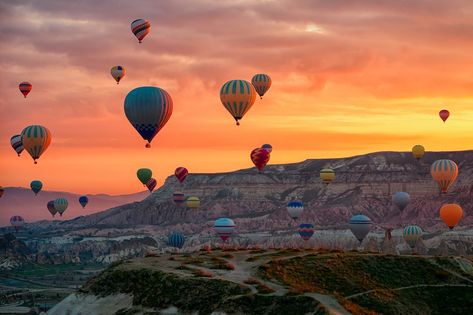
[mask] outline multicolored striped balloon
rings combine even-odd
[[[287,210],[292,219],[297,219],[302,213],[304,209],[303,203],[300,201],[292,200],[294,201],[290,201],[287,205]]]
[[[54,200],[52,200],[47,203],[47,208],[49,212],[50,212],[53,217],[54,217],[57,212],[57,211],[54,206]]]
[[[147,86],[145,87],[139,87],[129,92],[125,99],[124,104],[125,115],[133,126],[143,138],[149,142],[145,146],[149,148],[151,142],[156,135],[165,125],[172,115],[173,107],[173,103],[170,95],[164,90],[158,87]]]
[[[113,78],[114,78],[117,83],[118,85],[120,81],[126,74],[126,70],[124,67],[120,66],[115,66],[111,68],[111,74]]]
[[[258,74],[254,75],[251,82],[261,99],[264,94],[268,91],[270,87],[272,82],[270,77],[266,74]]]
[[[176,191],[173,194],[173,200],[177,205],[184,203],[186,201],[185,196],[186,195],[182,192]]]
[[[351,231],[356,238],[361,243],[366,236],[367,236],[370,231],[373,224],[371,220],[371,219],[364,215],[359,214],[352,217],[349,222],[349,227]]]
[[[298,232],[301,237],[304,241],[307,241],[313,236],[314,232],[314,224],[304,223],[299,225]]]
[[[177,167],[175,171],[175,175],[179,182],[182,184],[186,178],[188,174],[188,170],[184,167]]]
[[[34,180],[30,183],[30,187],[31,189],[35,194],[36,195],[40,192],[43,186],[42,182],[38,180]]]
[[[234,221],[228,218],[218,218],[214,223],[214,230],[217,234],[224,242],[228,240],[232,235],[234,231],[235,227],[235,225]]]
[[[220,91],[220,98],[223,105],[230,113],[234,118],[238,126],[239,122],[254,103],[256,98],[256,92],[252,84],[247,81],[243,80],[230,80],[223,85]]]
[[[149,21],[142,19],[135,19],[131,24],[131,30],[135,36],[136,36],[139,41],[139,43],[141,43],[145,36],[149,34],[151,26]]]
[[[68,200],[64,198],[56,198],[58,199],[54,200],[54,208],[60,215],[61,217],[63,213],[64,213],[68,206]]]
[[[28,94],[29,94],[32,89],[32,85],[28,82],[22,82],[19,84],[19,88],[20,92],[24,95],[24,98],[26,98]]]
[[[441,193],[447,193],[449,187],[453,184],[456,179],[458,175],[458,168],[457,164],[453,161],[448,159],[442,159],[434,162],[431,166],[431,174],[433,178],[437,183],[440,189]]]
[[[87,196],[83,195],[84,196],[80,196],[79,199],[79,203],[81,204],[82,208],[86,208],[85,207],[88,203],[89,200]]]
[[[185,238],[183,234],[182,233],[174,232],[168,238],[168,245],[173,247],[181,249],[184,245],[185,241]]]
[[[154,190],[157,185],[157,183],[156,179],[152,178],[146,183],[146,186],[150,192],[150,193]]]
[[[251,151],[250,158],[255,166],[256,166],[260,173],[264,170],[264,168],[269,161],[270,157],[270,153],[266,150],[261,148],[256,148],[252,152]]]
[[[195,196],[191,196],[186,199],[186,203],[187,207],[192,209],[196,209],[200,207],[200,200],[199,198]]]
[[[423,232],[422,230],[419,226],[415,225],[409,225],[411,226],[406,226],[403,231],[403,237],[407,244],[413,249],[415,246],[417,242],[422,236]]]
[[[20,155],[24,149],[21,135],[15,135],[11,137],[10,142],[12,147],[16,152],[19,157]]]
[[[15,215],[10,218],[10,223],[14,228],[17,233],[22,227],[23,227],[26,222],[25,221],[22,216]]]
[[[52,138],[51,133],[46,127],[39,125],[32,125],[23,129],[22,134],[22,141],[24,149],[30,154],[33,159],[35,164],[37,164],[37,160],[46,150],[49,146]]]

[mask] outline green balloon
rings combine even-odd
[[[152,172],[150,169],[146,168],[139,168],[137,172],[137,176],[141,183],[144,185],[150,180],[152,176]]]

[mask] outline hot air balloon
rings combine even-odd
[[[10,224],[14,227],[15,231],[16,232],[17,232],[24,226],[25,222],[25,221],[21,216],[15,215],[10,218]]]
[[[152,170],[147,168],[141,168],[137,170],[137,176],[141,183],[144,185],[152,178]]]
[[[416,145],[412,147],[412,153],[414,157],[418,160],[419,160],[424,156],[425,152],[425,148],[421,145]]]
[[[183,234],[182,233],[174,232],[168,238],[168,244],[169,246],[181,249],[183,246],[185,242],[185,238]]]
[[[214,230],[221,239],[225,242],[233,233],[235,228],[235,224],[234,221],[228,218],[220,218],[215,221],[214,226]]]
[[[373,223],[372,222],[367,216],[359,214],[352,217],[349,222],[349,227],[351,231],[356,238],[361,243],[366,236],[370,231]]]
[[[297,201],[293,200],[294,201],[290,201],[287,205],[287,210],[292,219],[297,219],[302,213],[304,209],[303,204],[301,201]]]
[[[0,187],[0,199],[3,195],[4,193],[4,189],[1,185]]]
[[[313,236],[314,232],[314,224],[304,223],[299,225],[298,232],[301,237],[304,241],[307,241]]]
[[[446,121],[449,117],[450,116],[450,112],[448,110],[444,109],[442,109],[439,113],[440,118],[444,121],[442,122],[446,122]]]
[[[449,228],[452,229],[458,224],[461,219],[463,215],[463,211],[461,207],[457,204],[445,204],[441,207],[440,212],[440,217]]]
[[[134,35],[136,36],[139,41],[140,44],[144,38],[150,31],[151,26],[149,21],[142,19],[135,19],[131,24],[131,29]]]
[[[268,75],[264,74],[258,74],[254,75],[251,82],[261,99],[262,99],[262,97],[267,91],[270,87],[272,82],[270,77]]]
[[[28,82],[23,82],[19,84],[19,88],[20,92],[24,95],[24,98],[26,98],[28,94],[29,94],[32,89],[32,85]]]
[[[230,80],[223,85],[220,91],[220,98],[223,105],[230,113],[234,118],[236,122],[236,126],[240,124],[239,122],[254,103],[256,98],[256,92],[252,84],[247,81],[243,80]]]
[[[392,198],[392,202],[398,207],[400,211],[402,211],[406,208],[410,201],[410,196],[408,193],[404,192],[396,192],[393,196]]]
[[[320,177],[323,183],[327,185],[331,183],[334,179],[335,177],[335,173],[333,169],[327,168],[323,168],[320,172]]]
[[[111,74],[113,78],[114,78],[117,83],[118,85],[120,81],[126,74],[126,70],[124,67],[120,66],[115,66],[111,68]]]
[[[411,226],[406,226],[403,231],[403,235],[404,239],[409,246],[413,249],[415,246],[417,242],[422,236],[423,231],[422,230],[419,226],[415,225],[409,225]]]
[[[10,142],[12,147],[16,152],[19,157],[20,155],[24,149],[21,135],[14,135],[13,137],[12,135]]]
[[[31,189],[35,194],[36,195],[40,192],[43,186],[42,182],[38,180],[33,180],[30,184]]]
[[[147,86],[145,87],[139,87],[129,92],[125,99],[124,104],[125,115],[132,125],[147,143],[145,147],[149,148],[151,142],[156,135],[165,125],[172,115],[173,107],[173,103],[170,95],[164,90],[158,87]]]
[[[88,203],[89,200],[87,196],[84,195],[79,197],[79,202],[84,209],[85,207]]]
[[[269,144],[264,144],[260,147],[263,149],[264,149],[270,153],[272,152],[272,146]]]
[[[157,184],[157,183],[156,179],[152,178],[146,183],[146,186],[150,192],[151,193],[155,188]]]
[[[458,166],[454,161],[446,159],[442,159],[434,162],[431,166],[431,174],[433,178],[437,183],[440,189],[441,193],[446,193],[451,185],[453,184],[456,179],[458,175]]]
[[[33,159],[35,164],[37,164],[37,160],[47,149],[51,142],[51,133],[46,127],[38,125],[32,125],[23,129],[22,134],[22,142],[25,150],[30,154]]]
[[[188,174],[188,170],[184,167],[177,167],[175,171],[175,175],[179,182],[182,184],[186,178]]]
[[[54,217],[57,212],[57,211],[54,206],[54,200],[52,200],[47,203],[47,208],[49,212],[50,212],[53,217]]]
[[[187,207],[192,208],[190,209],[195,209],[200,207],[200,199],[197,197],[193,196],[186,198],[186,203]]]
[[[259,171],[261,173],[268,162],[270,158],[270,155],[268,151],[264,149],[260,148],[256,148],[251,152],[250,157],[252,161]]]
[[[184,203],[186,201],[185,196],[183,192],[175,191],[173,194],[173,200],[177,205]]]
[[[63,198],[56,198],[58,199],[54,200],[54,208],[60,215],[61,217],[63,213],[64,213],[68,206],[68,202],[67,199]]]

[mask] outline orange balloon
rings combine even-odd
[[[440,216],[441,218],[446,224],[450,229],[452,229],[458,224],[461,219],[463,215],[463,211],[461,207],[457,204],[445,204],[441,207],[440,212]]]

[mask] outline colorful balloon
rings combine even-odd
[[[174,232],[168,238],[168,244],[169,246],[181,249],[183,246],[185,242],[185,238],[183,234],[182,233]]]
[[[235,227],[235,225],[234,221],[228,218],[218,218],[214,223],[214,230],[217,234],[224,242],[228,240],[232,235],[234,231]]]
[[[461,207],[457,204],[445,204],[441,207],[440,212],[440,217],[449,228],[452,229],[457,225],[462,218],[463,216],[463,211]]]
[[[179,205],[185,202],[186,200],[185,196],[183,192],[175,191],[173,194],[173,201],[177,204]]]
[[[126,70],[124,67],[120,66],[115,66],[111,68],[111,74],[113,78],[114,78],[117,83],[118,85],[120,81],[126,74]]]
[[[49,212],[50,212],[53,217],[54,217],[57,212],[57,211],[54,206],[54,200],[52,200],[47,203],[47,208]]]
[[[150,193],[154,190],[157,185],[157,183],[156,179],[152,178],[146,183],[146,186],[150,192]]]
[[[87,196],[83,195],[84,196],[80,196],[79,199],[79,203],[81,204],[82,208],[86,208],[85,207],[88,203],[89,200]]]
[[[403,237],[407,244],[413,249],[415,246],[417,242],[422,236],[423,232],[422,230],[419,226],[415,225],[409,225],[411,226],[406,226],[403,231]]]
[[[142,19],[135,19],[131,24],[131,30],[135,36],[136,36],[139,41],[139,43],[141,43],[145,36],[149,34],[151,26],[149,21]]]
[[[320,171],[320,177],[323,183],[327,185],[331,183],[335,178],[335,173],[333,169],[327,168],[325,168]]]
[[[419,160],[424,156],[425,152],[425,148],[421,145],[416,145],[412,147],[412,153],[414,157],[418,160]]]
[[[12,147],[16,152],[19,157],[20,155],[24,149],[21,135],[15,135],[11,137],[10,142]]]
[[[28,94],[29,94],[32,89],[32,85],[28,82],[22,82],[19,84],[19,88],[20,92],[24,95],[24,98],[26,98]]]
[[[440,118],[444,121],[442,122],[446,122],[446,121],[449,117],[450,116],[450,112],[448,110],[444,109],[442,109],[439,113]]]
[[[51,142],[51,133],[46,127],[38,125],[32,125],[23,129],[22,134],[22,142],[25,150],[30,154],[33,159],[35,164],[37,164],[37,160],[46,150],[49,146]]]
[[[141,183],[144,185],[152,178],[152,170],[147,168],[141,168],[137,170],[137,176]]]
[[[256,92],[252,84],[247,81],[243,80],[230,80],[223,85],[220,91],[220,98],[223,105],[230,113],[234,118],[236,122],[236,125],[240,125],[239,120],[241,120],[247,111],[251,108],[255,101],[256,97]]]
[[[272,152],[272,146],[269,144],[265,144],[260,148],[264,149],[270,153]]]
[[[312,224],[304,223],[299,225],[298,232],[301,237],[304,241],[307,241],[313,236],[314,232],[314,225]]]
[[[158,87],[147,86],[145,87],[139,87],[129,92],[125,99],[124,104],[125,115],[133,126],[147,143],[145,147],[149,148],[152,140],[165,125],[172,115],[173,107],[173,103],[170,95],[164,90]]]
[[[292,219],[297,219],[302,213],[304,209],[303,204],[301,201],[290,201],[287,205],[287,210]]]
[[[259,171],[261,173],[268,162],[270,158],[270,155],[268,151],[264,149],[260,148],[256,148],[251,152],[250,157],[253,163]]]
[[[446,193],[451,185],[453,184],[456,179],[458,175],[458,166],[454,161],[446,159],[442,159],[434,162],[431,166],[431,174],[433,178],[437,183],[440,189],[441,193]]]
[[[26,222],[25,221],[21,216],[15,215],[10,218],[10,223],[14,228],[17,233],[22,227],[23,227]]]
[[[408,193],[404,192],[396,192],[393,196],[392,198],[392,202],[398,207],[400,211],[402,211],[406,208],[410,201],[410,196]]]
[[[58,198],[54,201],[53,206],[54,204],[54,208],[60,215],[61,217],[63,213],[64,213],[68,206],[68,202],[67,199],[63,198]]]
[[[200,207],[200,199],[197,197],[193,196],[186,198],[186,203],[187,207],[192,208],[190,209],[195,209]]]
[[[373,224],[372,222],[367,216],[359,214],[352,217],[349,222],[349,227],[354,236],[355,236],[360,243],[360,244],[370,231]]]
[[[4,189],[1,185],[0,187],[0,199],[3,195],[5,190]]]
[[[254,75],[251,82],[261,99],[262,99],[262,97],[267,91],[270,87],[272,82],[270,77],[268,75],[264,74],[258,74]]]
[[[40,192],[43,186],[42,182],[38,180],[34,180],[30,183],[30,187],[31,189],[35,194],[36,195]]]
[[[177,167],[175,171],[175,175],[179,182],[182,184],[186,178],[188,174],[188,170],[184,167]]]

